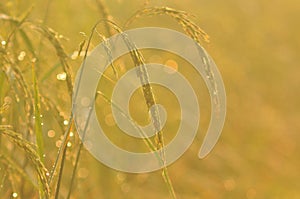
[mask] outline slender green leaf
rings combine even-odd
[[[39,157],[41,160],[41,162],[44,162],[44,145],[43,140],[42,123],[41,114],[40,109],[41,111],[40,102],[39,90],[38,88],[34,65],[32,65],[33,86],[34,96],[34,107],[35,129],[36,140],[37,146],[37,150]],[[44,193],[42,184],[40,180],[39,181],[39,195],[40,199],[44,198]]]
[[[36,77],[34,65],[33,64],[32,69],[33,82],[34,100],[34,110],[35,126],[35,130],[37,147],[38,153],[43,163],[44,155],[44,145],[43,140],[42,123],[41,114],[40,110],[41,110],[39,91],[37,83],[37,79]]]

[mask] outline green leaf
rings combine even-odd
[[[44,155],[44,145],[43,141],[42,122],[41,115],[40,108],[41,110],[40,99],[39,90],[38,88],[34,65],[33,64],[32,69],[33,82],[34,100],[34,109],[35,127],[36,141],[37,147],[37,151],[43,163]]]

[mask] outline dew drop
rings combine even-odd
[[[78,57],[78,51],[74,51],[71,56],[71,59],[74,60]]]
[[[12,197],[15,198],[19,197],[18,196],[18,195],[15,191],[13,194],[12,192]]]
[[[1,45],[4,46],[7,44],[6,41],[2,40],[4,41],[1,41]]]
[[[63,124],[66,126],[69,124],[68,120],[64,120]]]
[[[68,75],[64,72],[57,74],[57,76],[56,76],[58,80],[63,81],[65,81],[67,76]]]
[[[42,126],[45,124],[42,122],[41,125]]]
[[[46,172],[46,176],[50,176],[50,173],[48,172]]]
[[[32,58],[31,61],[33,63],[35,63],[37,60],[37,58]]]
[[[59,148],[61,146],[62,142],[63,141],[59,140],[57,141],[56,142],[56,147]]]
[[[70,143],[69,141],[67,144],[67,147],[71,147],[72,145],[71,141]]]
[[[72,132],[70,132],[69,136],[72,137],[74,136],[74,133]]]
[[[25,51],[21,51],[19,55],[18,54],[18,59],[19,61],[23,61],[25,56],[26,56],[26,55]]]

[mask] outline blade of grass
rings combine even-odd
[[[2,190],[3,190],[4,186],[4,184],[6,180],[8,173],[7,168],[9,167],[7,166],[5,167],[0,167],[4,169],[3,170],[4,174],[2,175],[0,179],[1,179],[0,186],[0,194]]]
[[[33,63],[32,68],[33,85],[34,99],[34,113],[35,123],[34,128],[36,137],[37,149],[38,155],[42,162],[44,162],[44,144],[43,139],[42,124],[42,120],[40,116],[41,114],[40,109],[41,111],[40,98],[39,91],[37,83],[37,80],[35,72],[35,67]],[[39,195],[40,199],[44,198],[44,193],[43,189],[42,184],[39,179]]]
[[[13,36],[16,32],[23,24],[24,23],[25,23],[31,12],[33,8],[33,6],[30,7],[30,8],[19,17],[17,18],[19,19],[9,18],[7,19],[15,19],[12,22],[16,23],[16,27],[12,30],[8,36],[7,41],[6,40],[7,44],[6,46],[8,46],[8,44]]]
[[[33,88],[34,96],[34,111],[35,127],[35,131],[37,147],[38,147],[37,150],[40,158],[43,163],[44,160],[44,145],[43,138],[42,125],[42,121],[40,116],[41,114],[41,108],[39,91],[37,83],[37,79],[36,77],[34,63],[32,66]]]
[[[42,77],[40,81],[43,82],[48,78],[50,77],[53,72],[61,66],[61,63],[59,62],[57,63],[48,70]]]
[[[32,54],[35,58],[36,57],[33,45],[31,41],[26,33],[23,29],[22,29],[19,30],[21,36],[23,39],[29,50]]]

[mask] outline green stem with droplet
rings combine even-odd
[[[44,145],[43,141],[42,122],[40,108],[40,99],[38,87],[37,83],[37,79],[36,77],[34,64],[33,63],[32,68],[33,85],[34,99],[34,118],[35,120],[34,129],[36,137],[37,151],[37,152],[42,163],[44,163]],[[39,179],[39,197],[40,199],[44,198],[44,195],[42,183],[41,183]]]

